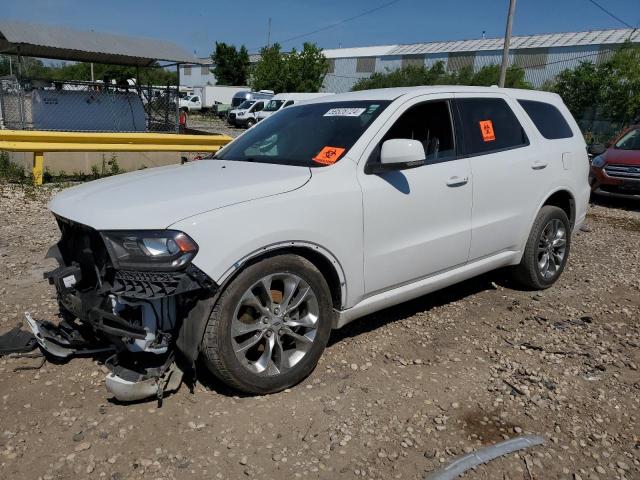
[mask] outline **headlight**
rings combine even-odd
[[[182,232],[169,230],[162,230],[158,231],[110,231],[101,233],[113,264],[115,268],[130,269],[171,271],[181,269],[191,261],[198,251],[198,246],[191,238]]]
[[[598,155],[592,159],[591,165],[597,168],[601,168],[605,165],[606,161],[605,160],[604,155]]]

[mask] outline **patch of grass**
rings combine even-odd
[[[122,169],[118,162],[117,155],[112,154],[108,161],[103,154],[102,165],[92,165],[90,174],[77,171],[69,173],[63,170],[54,172],[46,165],[43,174],[43,182],[47,184],[52,183],[86,182],[104,177],[126,173],[126,170]],[[26,172],[23,167],[10,161],[8,152],[4,151],[0,151],[0,182],[31,185],[33,182],[30,172]]]
[[[0,180],[10,183],[27,183],[29,179],[22,167],[10,161],[8,152],[2,151],[0,154]]]

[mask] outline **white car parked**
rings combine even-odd
[[[115,347],[117,353],[108,362],[107,386],[119,399],[130,400],[176,388],[183,372],[191,372],[199,353],[215,376],[241,391],[261,394],[279,391],[300,382],[314,369],[332,331],[360,317],[497,268],[511,266],[523,285],[536,290],[550,287],[561,275],[570,252],[571,233],[584,222],[589,195],[587,154],[581,132],[559,96],[550,93],[492,88],[441,86],[360,91],[321,98],[289,107],[241,135],[210,160],[138,171],[73,187],[55,196],[50,205],[63,235],[51,252],[61,266],[47,275],[56,288],[66,326],[90,344]],[[83,348],[79,341],[70,346],[64,334],[47,323],[32,321],[42,345],[63,356]]]
[[[269,100],[261,99],[259,100],[246,100],[236,108],[229,111],[227,118],[227,122],[231,125],[241,127],[250,128],[258,122],[256,116],[265,106]]]

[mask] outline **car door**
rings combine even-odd
[[[530,226],[534,209],[539,205],[541,192],[552,169],[539,151],[539,146],[522,125],[529,123],[516,103],[503,94],[489,94],[457,93],[455,103],[462,139],[462,150],[469,160],[474,183],[473,191],[472,238],[469,262],[502,252],[519,250]]]
[[[366,294],[371,294],[420,279],[464,264],[468,258],[471,236],[471,222],[472,180],[468,159],[457,156],[450,101],[447,95],[429,95],[416,98],[402,105],[375,136],[365,154],[368,162],[378,162],[381,145],[386,140],[396,138],[408,138],[422,141],[428,162],[417,168],[369,175],[365,166],[358,173],[363,195],[364,273]]]
[[[256,118],[257,113],[263,110],[265,103],[264,101],[260,100],[254,103],[251,107],[248,112],[248,116],[251,117]]]

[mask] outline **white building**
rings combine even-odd
[[[200,60],[209,62],[208,64],[196,65],[180,65],[180,85],[189,88],[211,85],[215,85],[216,81],[215,77],[211,71],[212,65],[210,57],[202,58]]]
[[[441,60],[448,71],[455,71],[468,66],[476,71],[486,65],[501,63],[503,38],[483,39],[437,42],[403,45],[390,45],[323,50],[330,62],[329,71],[325,78],[322,90],[336,93],[349,91],[358,80],[369,77],[375,72],[383,73],[409,65],[422,65],[429,67]],[[537,87],[567,68],[573,68],[583,61],[590,61],[597,64],[609,58],[614,50],[628,40],[636,44],[640,44],[640,31],[629,29],[613,29],[590,31],[522,36],[512,36],[510,52],[510,63],[523,67],[525,71],[525,79]]]
[[[180,65],[180,83],[181,87],[193,88],[194,87],[211,86],[216,85],[217,81],[215,76],[212,72],[213,64],[210,57],[199,58],[203,63],[200,65]],[[249,56],[250,64],[256,63],[259,60],[260,56],[259,54],[253,54]]]

